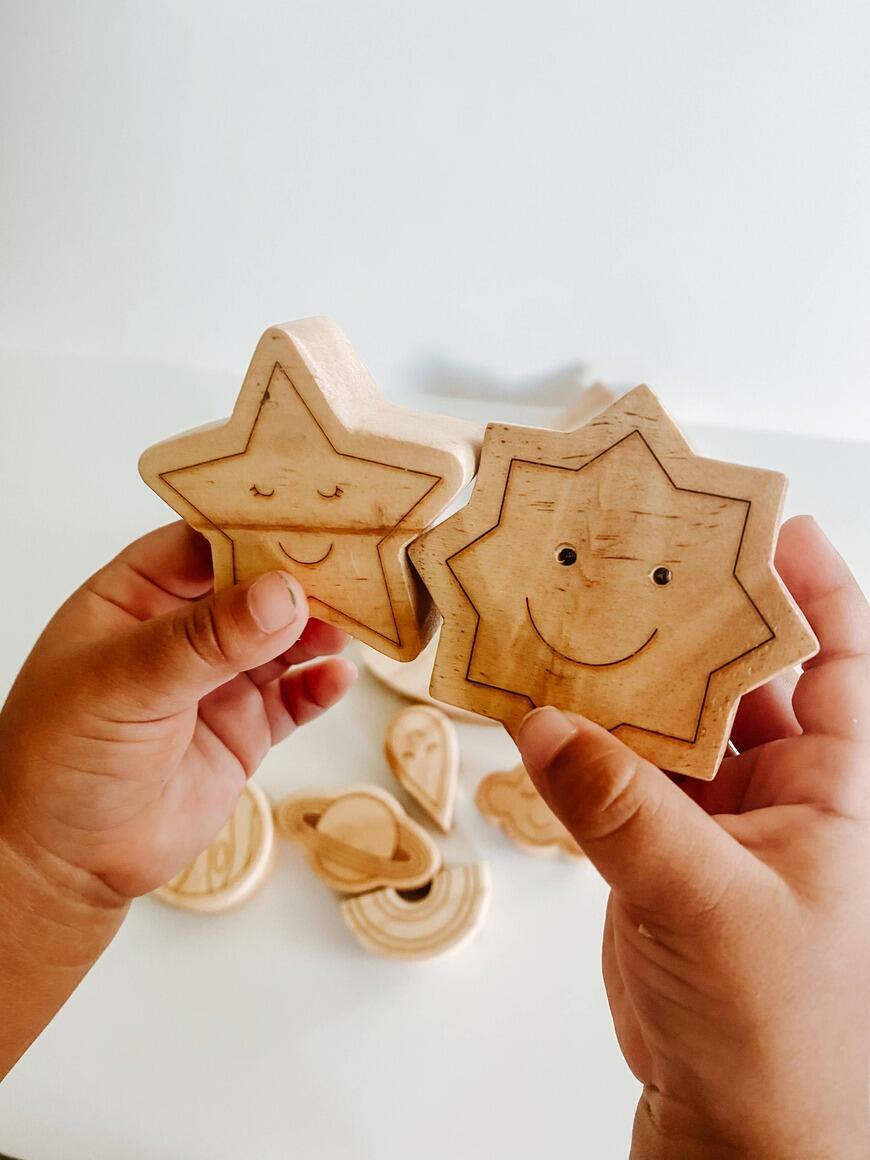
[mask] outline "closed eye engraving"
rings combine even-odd
[[[249,490],[254,496],[269,498],[275,494],[275,488],[267,489],[262,489],[255,483],[252,484]]]
[[[340,485],[336,485],[333,492],[329,493],[317,489],[317,494],[326,499],[340,498],[344,493],[342,488]]]

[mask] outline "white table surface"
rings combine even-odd
[[[248,906],[220,918],[193,917],[145,899],[135,904],[120,935],[56,1019],[0,1088],[0,1151],[30,1160],[269,1160],[287,1157],[381,1160],[562,1155],[617,1160],[626,1156],[637,1087],[617,1051],[599,971],[600,938],[606,891],[591,867],[525,856],[481,819],[472,800],[480,776],[513,763],[513,747],[499,728],[462,725],[462,768],[456,832],[442,844],[447,863],[485,857],[492,869],[493,897],[489,921],[474,942],[454,956],[424,964],[398,965],[367,957],[344,928],[335,900],[289,845],[281,842],[274,877]],[[137,452],[156,439],[227,412],[236,386],[231,376],[0,352],[0,474],[4,523],[0,631],[0,694],[6,688],[45,619],[71,589],[124,543],[170,514],[137,478]],[[748,431],[688,429],[700,453],[787,471],[792,481],[788,510],[813,510],[841,548],[865,586],[870,582],[870,445]],[[366,674],[345,704],[271,754],[257,778],[273,797],[300,788],[370,781],[394,788],[382,754],[383,728],[401,702]],[[543,423],[548,412],[509,405],[442,399],[440,407],[476,416]]]

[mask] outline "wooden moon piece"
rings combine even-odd
[[[437,634],[419,655],[409,662],[400,662],[368,648],[363,649],[363,662],[375,678],[392,691],[409,700],[431,705],[440,709],[454,719],[476,724],[491,725],[498,724],[494,720],[436,700],[430,696],[429,689],[437,645]]]
[[[408,816],[393,796],[376,786],[363,785],[332,793],[295,794],[285,798],[276,808],[275,817],[278,830],[299,844],[315,872],[334,890],[353,895],[385,886],[407,889],[419,887],[430,880],[441,865],[440,852],[429,835]]]
[[[490,897],[490,876],[486,863],[476,863],[442,870],[432,881],[428,892],[418,898],[405,897],[395,889],[384,889],[345,900],[342,904],[342,917],[361,945],[372,954],[399,960],[421,960],[436,957],[457,949],[469,941],[485,922]]]
[[[549,855],[561,852],[573,858],[582,858],[584,852],[542,799],[523,765],[519,765],[513,771],[488,774],[479,784],[475,800],[482,815],[493,824],[498,826],[509,839],[529,853]]]
[[[144,453],[139,464],[142,477],[169,505],[210,541],[217,589],[277,568],[294,574],[308,594],[312,615],[334,624],[387,655],[403,661],[416,657],[438,623],[431,600],[408,563],[406,545],[441,513],[474,475],[481,434],[474,426],[453,418],[415,413],[387,403],[342,331],[328,318],[311,318],[267,329],[258,344],[230,419],[157,444]]]
[[[773,548],[787,480],[781,474],[696,457],[650,389],[641,385],[585,425],[569,433],[491,423],[486,431],[478,479],[468,505],[417,540],[411,557],[444,617],[430,691],[435,697],[502,720],[514,732],[531,707],[550,704],[587,715],[665,770],[710,780],[724,751],[740,695],[817,652],[817,640],[773,568]]]
[[[236,907],[250,898],[271,872],[273,861],[274,829],[271,805],[262,790],[255,783],[248,781],[232,814],[212,843],[185,869],[163,886],[153,892],[155,897],[173,906],[188,910],[214,914]]]
[[[411,706],[400,711],[387,728],[385,746],[388,761],[397,780],[425,811],[443,833],[448,833],[452,825],[458,777],[459,751],[455,728],[445,714],[432,706]]]

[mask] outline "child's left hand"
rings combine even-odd
[[[290,666],[340,651],[349,640],[343,632],[309,617],[306,599],[300,584],[287,574],[271,573],[213,596],[209,545],[181,522],[145,535],[83,585],[53,617],[23,668],[0,715],[0,839],[66,887],[72,874],[97,878],[124,900],[155,889],[187,865],[213,838],[235,806],[243,786],[272,745],[337,702],[355,679],[353,664],[335,656],[295,672]]]

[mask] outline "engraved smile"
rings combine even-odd
[[[585,661],[569,655],[561,651],[549,642],[536,623],[531,608],[529,598],[526,596],[526,608],[529,621],[536,634],[555,654],[572,663],[586,667],[608,667],[622,663],[638,655],[649,646],[657,634],[658,628],[654,628],[650,635],[640,646],[624,656],[610,661],[598,662]]]
[[[305,560],[297,558],[287,551],[279,539],[278,545],[285,556],[295,563],[304,566],[315,566],[324,562],[331,554],[335,543],[331,542],[325,552],[318,559],[310,560]]]

